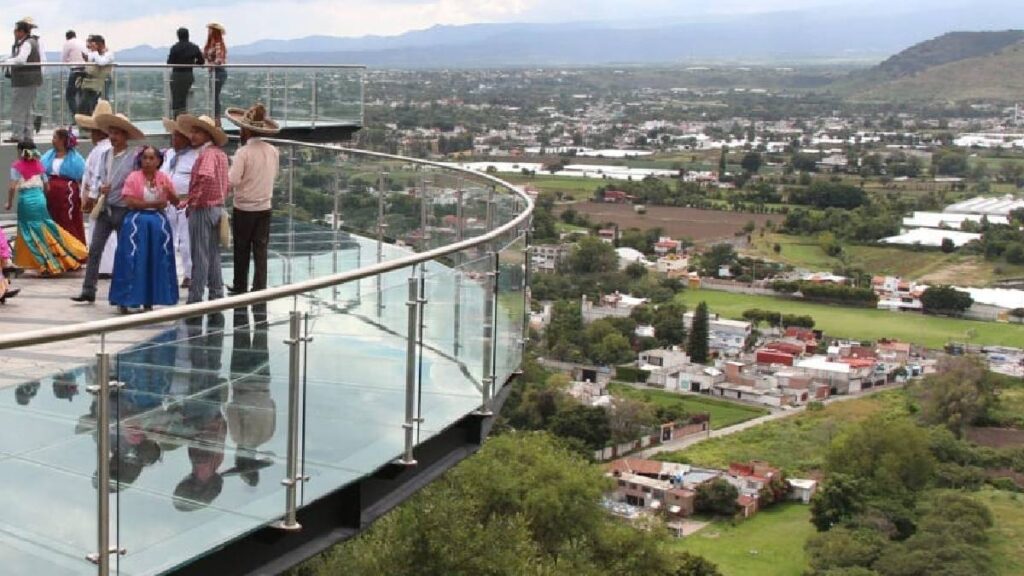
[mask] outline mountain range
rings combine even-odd
[[[918,3],[902,7],[882,2],[866,2],[858,9],[844,7],[775,12],[690,21],[648,22],[582,22],[549,24],[509,23],[438,26],[394,36],[335,37],[317,36],[287,40],[260,40],[250,44],[230,46],[231,62],[359,64],[383,68],[534,66],[571,66],[726,61],[760,62],[834,60],[880,61],[888,55],[952,29],[988,29],[1009,27],[1016,18],[1024,28],[1024,18],[1006,15],[1003,0],[977,0],[971,10]],[[140,46],[117,51],[121,62],[165,61],[167,47]],[[1000,11],[986,10],[987,4],[999,5]]]

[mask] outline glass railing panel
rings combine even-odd
[[[302,502],[306,504],[386,464],[400,455],[403,450],[406,388],[406,366],[408,323],[408,282],[386,288],[351,309],[329,309],[323,306],[309,320],[306,330],[311,339],[305,347],[304,365],[304,473],[312,478],[303,487]],[[405,277],[409,278],[410,270],[403,270]]]
[[[522,359],[523,333],[525,306],[525,236],[518,235],[498,251],[499,266],[497,303],[495,313],[496,319],[495,342],[495,370],[497,385],[502,386],[518,368]]]
[[[315,84],[315,95],[314,122],[318,125],[330,124],[363,125],[363,86],[365,71],[361,69],[329,68],[318,68],[311,70]]]
[[[95,355],[100,349],[100,337],[87,337],[0,351],[0,460],[0,504],[4,511],[0,521],[0,558],[4,563],[3,573],[74,574],[95,573],[95,567],[85,559],[97,549],[97,498],[93,475],[98,452],[92,439],[95,435],[94,397],[86,390],[96,382]],[[4,313],[14,315],[19,305],[16,301],[7,303]]]
[[[122,386],[110,397],[111,415],[117,419],[111,433],[111,481],[120,546],[128,551],[119,560],[120,571],[134,574],[161,572],[202,553],[209,548],[281,516],[283,512],[283,487],[286,428],[278,423],[286,421],[288,378],[287,322],[281,319],[288,313],[289,302],[273,302],[266,306],[247,308],[182,321],[147,342],[116,354],[115,373]],[[95,469],[95,460],[82,465]],[[80,451],[88,452],[85,440]]]

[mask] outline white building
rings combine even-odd
[[[676,254],[668,254],[659,258],[656,263],[656,271],[666,274],[670,277],[680,277],[686,275],[689,267],[689,260],[687,256]]]
[[[930,228],[916,228],[899,235],[879,239],[881,243],[905,245],[917,245],[933,247],[940,247],[945,239],[951,240],[954,246],[959,248],[972,241],[982,239],[982,234]]]
[[[752,330],[751,322],[725,319],[716,314],[709,314],[709,349],[727,355],[738,355],[742,350],[744,345]],[[687,330],[691,330],[694,312],[687,312],[684,316],[684,323]]]
[[[1007,195],[1000,197],[976,197],[953,204],[945,208],[943,212],[966,214],[976,214],[991,216],[1000,216],[1007,217],[1012,210],[1020,208],[1024,208],[1024,199],[1019,199],[1012,195]]]
[[[631,247],[620,247],[615,249],[618,256],[618,266],[620,270],[623,270],[633,263],[640,263],[646,266],[650,266],[651,263],[648,261],[643,253]]]
[[[581,299],[581,313],[584,323],[589,323],[602,318],[625,318],[630,316],[634,308],[648,302],[646,298],[638,298],[616,292],[612,294],[608,294],[603,296],[597,306],[584,295]]]

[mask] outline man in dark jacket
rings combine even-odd
[[[178,42],[171,47],[166,64],[181,65],[172,69],[170,76],[170,88],[172,97],[171,112],[171,118],[175,119],[178,115],[187,112],[187,97],[194,80],[192,65],[203,65],[205,61],[201,51],[197,45],[189,41],[189,30],[183,27],[177,30]]]
[[[12,87],[11,119],[12,123],[12,135],[8,142],[15,142],[33,139],[32,108],[36,98],[36,94],[42,83],[42,72],[39,64],[42,60],[42,52],[39,47],[38,37],[31,32],[36,26],[28,17],[16,23],[14,31],[15,42],[12,47],[11,56],[0,63],[10,66],[6,74],[10,79]]]

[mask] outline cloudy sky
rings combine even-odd
[[[662,22],[667,19],[686,20],[774,11],[813,8],[824,10],[858,10],[873,5],[889,10],[923,5],[968,6],[971,0],[747,0],[188,0],[182,3],[135,0],[32,0],[20,4],[10,0],[4,0],[0,9],[0,21],[12,23],[25,16],[32,16],[40,26],[40,33],[48,50],[58,50],[65,30],[72,28],[82,33],[101,33],[115,50],[145,44],[164,46],[173,43],[175,27],[183,25],[193,29],[193,36],[201,36],[206,22],[217,21],[227,26],[229,43],[237,45],[268,38],[286,39],[314,35],[350,36],[393,35],[438,24],[464,24],[486,22],[564,22],[571,21]],[[1009,13],[1019,14],[1018,0],[987,0],[1005,5]]]

